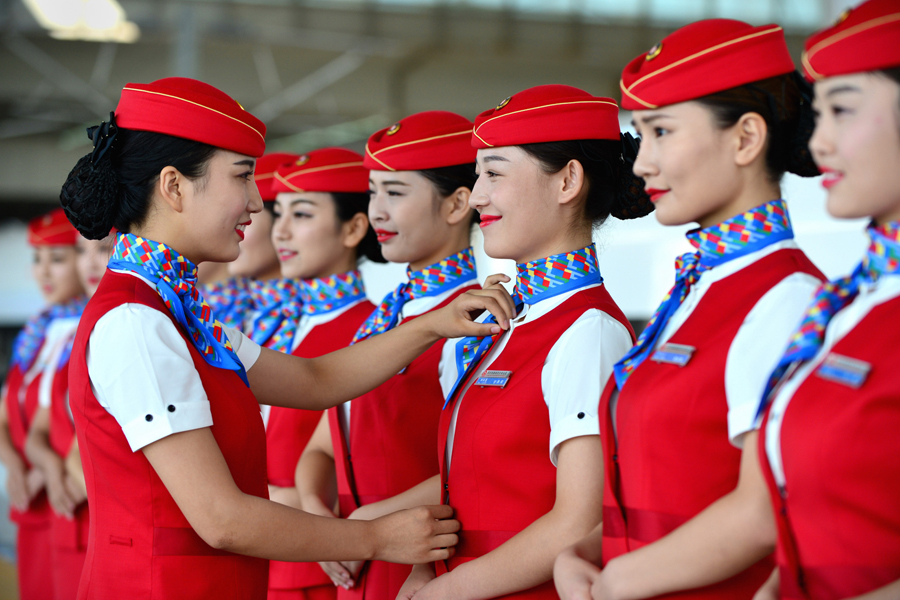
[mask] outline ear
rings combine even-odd
[[[764,155],[766,149],[767,133],[767,125],[762,116],[754,112],[748,112],[741,116],[737,123],[732,128],[736,136],[737,150],[735,157],[735,163],[742,167],[747,166],[754,162],[760,155]]]
[[[456,225],[461,222],[470,217],[472,208],[468,205],[471,194],[471,190],[464,186],[460,186],[449,196],[442,201],[442,209],[446,220],[449,225]]]
[[[164,203],[174,211],[179,213],[183,211],[187,190],[190,182],[175,167],[167,166],[160,173],[158,183],[157,181],[156,190]]]
[[[352,249],[357,247],[363,240],[369,228],[369,222],[368,218],[365,214],[360,212],[355,214],[350,220],[343,223],[341,227],[342,245],[346,248]]]
[[[570,204],[578,198],[585,187],[585,175],[583,166],[579,161],[574,159],[569,161],[565,167],[558,173],[554,176],[560,178],[558,192],[558,203],[562,205]]]

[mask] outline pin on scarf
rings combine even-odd
[[[659,349],[655,351],[650,360],[657,362],[674,364],[680,367],[685,366],[689,361],[696,348],[692,346],[679,344],[667,343],[662,345]]]
[[[871,369],[871,364],[860,360],[844,356],[834,353],[830,353],[816,371],[817,375],[824,379],[838,383],[857,389],[861,387],[865,381]]]
[[[482,374],[476,381],[475,384],[481,387],[497,387],[504,388],[508,382],[513,372],[512,371],[492,370],[485,370]]]

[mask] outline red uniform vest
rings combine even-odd
[[[295,470],[300,457],[322,416],[322,411],[311,411],[272,406],[266,427],[268,480],[270,484],[281,487],[294,487]],[[337,350],[349,345],[355,333],[375,307],[368,301],[362,301],[330,321],[314,327],[291,354],[311,359]],[[270,560],[269,589],[297,589],[325,585],[334,593],[335,588],[327,575],[317,563],[295,563]]]
[[[541,383],[542,369],[553,346],[562,334],[587,310],[600,309],[624,325],[634,338],[634,331],[603,285],[577,292],[539,320],[518,327],[514,339],[490,365],[490,370],[513,371],[505,388],[470,386],[463,400],[457,399],[442,412],[438,445],[445,502],[452,505],[462,527],[455,555],[445,563],[438,563],[439,573],[486,554],[505,542],[552,509],[556,498],[556,470],[548,458],[548,446],[551,430],[547,406],[544,400]],[[558,599],[552,580],[538,586],[503,598]],[[449,473],[445,464],[446,448],[450,423],[456,401],[462,403],[458,412]]]
[[[604,478],[603,562],[656,541],[695,516],[714,501],[735,489],[738,480],[741,451],[730,444],[728,437],[725,368],[729,348],[746,317],[763,295],[787,276],[800,272],[823,278],[820,272],[799,249],[778,250],[710,286],[693,312],[667,342],[695,347],[689,362],[683,367],[647,359],[631,374],[620,393],[615,415],[610,415],[610,398],[616,384],[610,377],[599,408],[601,434],[604,444]],[[665,596],[688,599],[750,599],[774,569],[772,558],[766,558],[729,580],[703,588]],[[613,430],[614,416],[618,438]]]
[[[206,544],[192,528],[142,452],[132,452],[118,422],[98,402],[91,390],[85,355],[91,331],[102,315],[127,302],[149,306],[172,318],[156,291],[134,276],[108,271],[85,309],[77,331],[69,371],[70,397],[92,514],[86,561],[78,593],[79,599],[154,599],[158,598],[205,599],[265,599],[267,586],[268,561],[217,550]],[[206,363],[173,318],[187,345],[209,400],[213,423],[211,429],[237,486],[245,493],[268,498],[265,476],[265,434],[257,400],[235,372],[213,367]]]
[[[776,557],[781,577],[781,594],[783,598],[833,600],[861,595],[900,579],[900,409],[900,382],[896,372],[900,359],[900,341],[896,328],[900,297],[875,306],[864,319],[832,348],[833,353],[870,363],[872,367],[863,385],[857,389],[810,374],[793,395],[783,417],[780,437],[782,462],[785,475],[785,496],[776,487],[765,451],[765,422],[760,437],[760,458],[773,503],[779,535]]]
[[[396,495],[437,474],[440,470],[434,450],[443,398],[438,377],[442,343],[436,343],[416,359],[402,372],[372,391],[352,401],[349,452],[338,416],[339,407],[329,409],[329,424],[333,442],[341,515],[346,516],[362,505],[373,503]],[[370,561],[357,578],[356,585],[349,590],[338,588],[338,600],[393,600],[412,569],[409,565]],[[449,304],[456,296],[479,286],[466,286],[450,296],[434,310]],[[404,322],[415,319],[409,316]]]
[[[77,506],[72,520],[52,514],[51,528],[54,590],[56,600],[74,600],[76,595],[86,555],[89,531],[89,514],[88,505],[86,501]],[[55,371],[51,392],[49,443],[53,451],[64,459],[70,451],[75,435],[74,427],[68,411],[68,362]]]

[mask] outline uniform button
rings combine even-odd
[[[577,418],[579,419],[583,419],[585,417],[585,413],[584,412],[580,412],[577,414]]]
[[[168,409],[169,412],[175,412],[176,409],[174,405],[168,405],[167,409]]]
[[[145,417],[145,419],[147,422],[151,422],[153,420],[153,416],[151,414],[147,414]]]
[[[449,484],[445,483],[444,485],[444,489],[447,490],[449,489]]]

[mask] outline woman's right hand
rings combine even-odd
[[[399,590],[396,600],[411,600],[419,590],[436,577],[434,569],[431,564],[426,564],[422,565],[415,565],[407,579]]]
[[[339,561],[323,561],[318,563],[323,570],[330,578],[335,586],[339,586],[349,590],[355,583],[348,570]],[[302,498],[302,509],[307,512],[315,515],[330,518],[337,518],[337,515],[328,507],[316,495],[308,495]]]
[[[448,559],[454,552],[453,548],[458,542],[457,532],[460,528],[460,523],[452,517],[453,509],[445,504],[434,506],[421,506],[396,512],[369,522],[374,530],[376,549],[374,558],[382,561],[405,564],[420,564]]]
[[[554,564],[553,573],[554,583],[561,600],[591,600],[591,593],[592,587],[602,572],[598,567],[578,556],[571,546],[562,551],[557,557]]]
[[[54,473],[47,477],[46,484],[48,500],[53,510],[57,515],[71,520],[74,515],[74,511],[76,504],[70,495],[65,484],[65,473],[61,467],[58,472]]]

